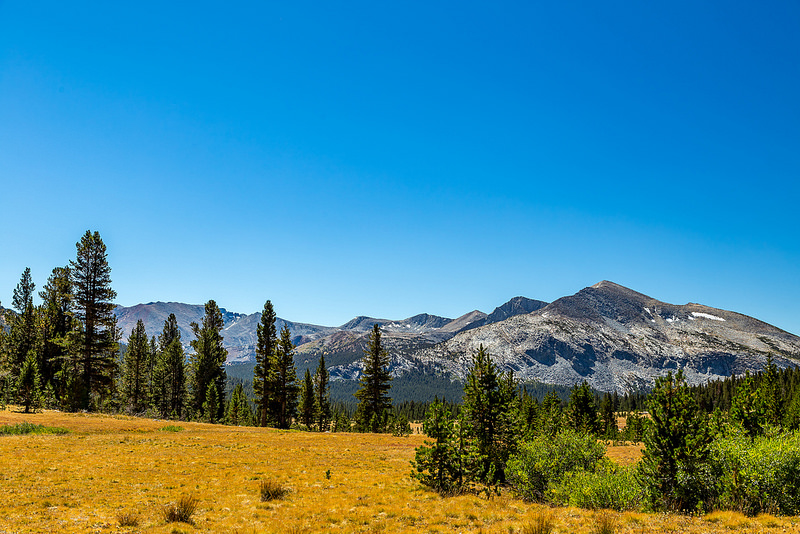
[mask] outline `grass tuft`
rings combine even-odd
[[[174,425],[167,425],[159,429],[160,431],[175,432],[180,432],[184,430],[184,428],[180,426]]]
[[[617,526],[615,517],[610,513],[606,511],[598,513],[595,517],[596,521],[592,529],[592,534],[615,534]]]
[[[531,522],[527,523],[522,526],[521,534],[550,534],[553,530],[554,527],[552,513],[549,511],[542,510],[535,513]]]
[[[0,426],[0,436],[6,435],[21,435],[34,434],[57,435],[67,434],[69,431],[63,428],[57,427],[50,427],[24,422],[13,425],[4,425]]]
[[[120,527],[137,527],[139,524],[139,517],[138,513],[131,511],[119,511],[116,516],[117,521]]]
[[[162,512],[163,518],[167,523],[178,522],[193,524],[192,517],[196,510],[199,501],[196,497],[183,495],[176,503],[171,503],[163,507]]]
[[[284,498],[289,492],[288,488],[283,487],[280,483],[272,479],[261,480],[260,487],[260,497],[262,502],[267,502]]]

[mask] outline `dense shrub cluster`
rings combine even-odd
[[[800,511],[800,433],[790,432],[752,438],[740,430],[718,438],[712,443],[710,464],[715,485],[715,507],[740,511],[750,516],[763,512],[776,514],[797,515]]]
[[[512,484],[525,499],[538,502],[551,501],[553,489],[564,480],[566,473],[583,472],[592,472],[605,454],[605,447],[593,436],[587,433],[580,433],[570,429],[566,429],[552,437],[540,436],[520,446],[520,450],[508,462],[509,478]]]

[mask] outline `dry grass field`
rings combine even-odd
[[[609,520],[615,533],[722,533],[739,532],[800,533],[800,518],[750,517],[722,511],[701,517],[631,513],[595,512],[569,508],[551,508],[525,503],[506,495],[489,499],[473,496],[442,498],[411,480],[409,461],[424,438],[418,435],[402,438],[383,435],[323,434],[170,422],[134,418],[52,412],[29,414],[0,410],[0,425],[24,422],[67,428],[69,435],[0,436],[0,532],[142,532],[165,533],[221,532],[244,533],[363,532],[438,532],[529,533],[537,518],[549,517],[555,533],[597,533],[601,518]],[[165,522],[163,507],[187,495],[199,499],[192,523]],[[275,480],[291,491],[281,500],[260,502],[261,480]],[[636,461],[638,447],[611,448],[609,455],[621,462]],[[180,425],[182,432],[163,430],[166,425]]]

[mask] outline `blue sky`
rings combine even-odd
[[[477,308],[487,312],[516,295],[551,301],[606,278],[670,303],[697,302],[748,314],[800,335],[800,249],[798,215],[800,164],[800,8],[796,2],[516,2],[350,2],[345,6],[316,2],[193,3],[0,2],[0,301],[7,307],[23,269],[29,265],[39,289],[53,268],[74,259],[76,242],[87,229],[98,230],[106,243],[119,305],[160,300],[202,303],[212,298],[229,310],[252,313],[271,298],[280,317],[335,326],[358,314],[400,319],[422,312],[455,317]]]

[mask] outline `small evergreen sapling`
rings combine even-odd
[[[17,396],[18,400],[24,407],[24,413],[30,413],[32,409],[34,412],[40,407],[42,394],[40,382],[40,378],[39,369],[35,352],[31,349],[23,362],[17,382]]]
[[[453,447],[454,427],[454,419],[448,406],[437,399],[429,407],[423,426],[424,432],[432,441],[426,440],[424,445],[416,449],[415,458],[412,462],[412,477],[441,494],[454,494],[463,486],[463,474],[459,468],[460,464],[457,450]]]

